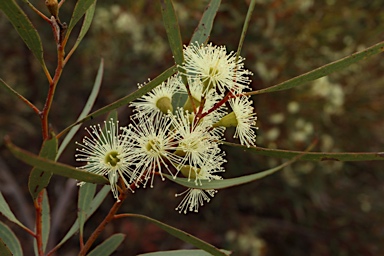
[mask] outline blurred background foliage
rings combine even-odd
[[[220,191],[210,203],[201,208],[198,214],[183,215],[174,210],[180,199],[173,196],[184,189],[170,182],[157,181],[154,189],[139,189],[125,202],[121,211],[145,214],[191,233],[221,248],[233,249],[237,255],[384,255],[384,175],[382,162],[307,162],[301,161],[272,176],[251,184]],[[340,152],[345,151],[383,151],[384,139],[384,62],[381,54],[339,72],[292,90],[260,95],[253,97],[258,117],[258,145],[264,147],[297,150],[302,150],[315,139],[319,140],[316,151]],[[242,52],[246,67],[254,73],[252,85],[253,89],[266,88],[384,40],[384,26],[383,1],[322,0],[258,0]],[[94,110],[134,91],[138,84],[153,78],[174,63],[164,30],[158,2],[150,0],[136,1],[115,0],[111,1],[99,1],[91,29],[65,68],[58,88],[50,118],[54,130],[58,132],[75,121],[87,98],[93,83],[101,57],[106,61],[102,87]],[[0,77],[38,106],[43,106],[48,86],[39,65],[12,27],[3,13],[0,17],[0,60]],[[100,241],[118,231],[128,235],[117,255],[133,255],[144,252],[190,247],[150,224],[132,219],[126,219],[113,222],[102,235]],[[41,133],[38,117],[20,101],[1,91],[0,96],[0,136],[9,135],[16,144],[37,153],[41,142]],[[27,189],[27,179],[30,169],[13,158],[0,140],[1,190],[19,217],[28,222],[27,215],[34,216],[32,209],[23,199],[30,201]],[[228,50],[236,50],[249,1],[222,1],[210,39],[214,44],[227,46]],[[53,241],[61,238],[75,218],[77,189],[63,178],[54,176],[48,189],[52,210],[65,199],[70,199],[61,212],[55,211],[52,220],[60,213],[65,217],[57,225]],[[283,160],[258,156],[233,148],[224,147],[228,156],[225,177],[233,177],[256,172],[275,166]],[[174,1],[180,24],[183,41],[187,45],[208,1],[194,1]],[[52,74],[56,64],[56,55],[51,28],[40,19],[24,4],[20,3],[40,33],[45,50],[44,55]],[[103,218],[114,200],[110,195],[95,216],[87,224],[89,231]],[[60,20],[69,22],[74,3],[67,0],[60,12]],[[72,142],[59,161],[76,165],[74,158],[75,146]],[[79,246],[76,237],[61,249],[60,255],[73,255]],[[128,107],[119,108],[120,121],[123,126],[129,122],[130,111]],[[44,1],[35,1],[37,6],[46,13]],[[233,131],[228,131],[227,141],[232,141]],[[80,140],[84,133],[81,129],[75,140]],[[102,121],[98,119],[84,125]]]

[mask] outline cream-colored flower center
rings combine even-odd
[[[112,151],[110,152],[106,155],[104,161],[105,159],[105,163],[111,165],[113,167],[114,167],[120,162],[119,153],[116,151]]]
[[[161,144],[159,140],[155,138],[150,140],[149,140],[146,145],[146,150],[151,153],[154,154],[159,154],[159,153],[161,150]]]

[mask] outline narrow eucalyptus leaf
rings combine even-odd
[[[258,155],[281,158],[291,159],[300,155],[302,155],[300,160],[313,161],[374,161],[372,160],[383,161],[384,159],[384,152],[322,152],[310,152],[296,151],[276,149],[270,149],[259,147],[248,147],[241,145],[227,142],[223,142],[224,145],[234,147],[240,148],[243,150],[252,152]]]
[[[93,4],[97,1],[95,0],[78,0],[75,6],[67,31],[66,36],[67,39],[70,34],[70,33],[74,27],[81,18],[92,5]]]
[[[328,75],[339,70],[341,70],[357,62],[367,59],[367,58],[380,53],[384,51],[384,42],[380,42],[380,43],[341,59],[330,63],[306,73],[298,76],[276,85],[263,89],[252,92],[246,93],[246,95],[253,95],[272,92],[277,91],[290,89],[297,86],[302,85],[309,82]]]
[[[27,46],[38,60],[43,67],[45,67],[45,63],[43,57],[43,50],[41,40],[39,35],[35,28],[28,18],[24,12],[14,0],[0,0],[0,8],[8,18],[20,36]],[[2,40],[8,40],[6,35],[2,35]]]
[[[91,93],[89,96],[87,101],[82,111],[77,120],[77,121],[82,119],[91,111],[100,89],[102,80],[104,67],[104,63],[103,58],[100,62],[99,68],[96,77]],[[71,128],[69,132],[65,137],[60,145],[57,156],[56,155],[56,160],[58,159],[68,144],[72,139],[75,134],[76,134],[80,127],[80,124]]]
[[[76,41],[74,45],[71,50],[72,51],[74,51],[78,46],[88,31],[92,22],[94,15],[97,1],[95,0],[94,2],[89,8],[86,12],[85,15],[84,19],[80,32]]]
[[[78,121],[66,128],[56,136],[59,138],[63,134],[70,130],[74,126],[101,115],[109,112],[122,106],[126,105],[136,99],[142,96],[150,91],[159,85],[176,72],[176,68],[177,67],[173,66],[168,69],[154,79],[149,82],[144,86],[136,91],[110,104],[93,112],[82,119]]]
[[[200,181],[196,184],[193,180],[188,181],[188,178],[177,178],[175,179],[171,176],[166,174],[162,174],[169,179],[183,186],[192,188],[208,190],[213,189],[222,189],[247,183],[252,182],[270,175],[280,170],[289,164],[285,163],[274,168],[253,174],[234,178],[230,178],[221,180],[213,180],[209,181],[205,180]]]
[[[175,60],[176,64],[180,65],[182,64],[184,59],[183,54],[183,49],[181,35],[179,26],[176,14],[171,0],[160,0],[161,4],[161,10],[164,24],[168,38],[169,43]]]
[[[213,254],[207,253],[207,252],[203,250],[194,249],[192,250],[179,250],[163,251],[155,252],[140,254],[137,256],[209,256]],[[220,250],[227,255],[230,255],[231,253],[230,251],[224,250]]]
[[[88,209],[86,215],[86,219],[87,219],[96,211],[103,201],[108,193],[110,192],[110,186],[104,186],[98,193],[92,201],[89,208]],[[64,237],[56,247],[60,247],[71,237],[79,230],[79,220],[78,217],[72,226]]]
[[[50,217],[50,209],[48,197],[46,190],[45,189],[43,194],[42,213],[42,232],[43,240],[42,238],[43,245],[43,249],[45,252],[48,241],[50,229],[50,222],[51,218]]]
[[[104,241],[88,254],[88,256],[104,256],[111,255],[120,245],[123,241],[125,237],[125,234],[114,234],[106,240]]]
[[[15,216],[11,210],[8,204],[4,198],[0,190],[0,213],[10,220],[11,221],[15,223],[21,227],[26,228]]]
[[[194,32],[190,41],[190,43],[193,43],[198,42],[198,44],[202,44],[206,43],[209,39],[215,17],[218,11],[219,7],[221,3],[221,0],[211,0],[211,1],[206,8],[204,13],[199,23]]]
[[[18,147],[14,145],[8,140],[6,140],[6,144],[8,148],[12,153],[16,157],[26,163],[32,166],[42,169],[46,170],[50,170],[52,173],[66,177],[75,179],[86,182],[102,184],[109,184],[109,181],[103,176],[88,172],[77,169],[68,165],[63,164],[47,159],[40,157]]]
[[[9,249],[1,238],[0,239],[0,255],[9,256],[13,256],[12,252]]]
[[[164,223],[144,215],[136,214],[122,214],[127,217],[132,217],[144,219],[151,222],[168,233],[177,238],[181,240],[191,244],[211,254],[212,255],[223,256],[228,255],[220,250],[214,246],[206,242],[183,231]]]
[[[83,237],[83,230],[86,219],[86,214],[89,208],[96,191],[96,184],[88,183],[86,183],[81,186],[79,190],[78,209],[78,218],[79,222],[80,236]]]
[[[30,174],[28,183],[29,191],[33,199],[36,199],[41,190],[48,186],[52,173],[49,169],[33,168]],[[51,136],[53,137],[49,140],[44,141],[39,156],[47,159],[52,160],[56,159],[58,142],[55,136]]]
[[[13,255],[22,256],[23,254],[21,245],[18,239],[11,229],[6,225],[2,222],[0,222],[0,239],[1,239],[3,243],[0,242],[0,244],[5,244],[5,248],[3,245],[0,245],[0,255],[9,255],[8,252],[9,250],[12,254],[10,255]]]

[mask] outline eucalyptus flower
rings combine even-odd
[[[177,167],[179,171],[186,166],[189,166],[189,172],[194,172],[195,168],[201,168],[209,165],[210,169],[217,169],[222,168],[212,159],[221,159],[224,154],[219,147],[219,137],[213,132],[211,132],[212,125],[208,122],[203,120],[205,119],[197,120],[194,115],[186,112],[181,108],[177,110],[175,115],[170,115],[172,121],[172,125],[176,134],[175,138],[178,144],[177,149],[173,154],[180,156],[182,159]],[[191,174],[186,176],[190,178],[194,176]],[[194,180],[197,184],[197,179]]]
[[[139,98],[135,101],[130,104],[130,106],[135,108],[135,116],[150,116],[160,114],[167,114],[169,110],[171,112],[173,111],[172,100],[175,93],[180,90],[180,86],[184,86],[178,76],[172,76],[165,82],[164,82],[155,88],[145,95]]]
[[[233,111],[223,117],[220,121],[213,125],[215,127],[223,126],[226,127],[237,127],[233,138],[239,138],[241,144],[248,147],[255,146],[256,139],[256,135],[255,130],[259,128],[256,125],[257,116],[254,112],[253,103],[248,97],[240,96],[229,100],[229,104]]]
[[[249,75],[253,74],[244,68],[243,58],[239,56],[237,57],[235,52],[227,52],[225,46],[215,46],[210,43],[205,45],[203,44],[199,45],[197,42],[184,47],[184,57],[185,61],[181,67],[185,75],[190,78],[200,80],[202,83],[203,94],[212,89],[223,93],[225,90],[236,91],[242,90],[248,86],[250,82]]]
[[[124,182],[126,187],[130,188],[130,184],[125,177],[133,178],[133,173],[131,168],[130,168],[132,156],[130,148],[126,147],[125,137],[119,134],[119,128],[118,121],[114,122],[112,118],[109,122],[104,121],[104,129],[99,125],[95,125],[85,129],[88,133],[89,137],[85,136],[81,143],[76,142],[81,148],[77,148],[76,161],[82,162],[86,162],[85,166],[78,167],[83,170],[100,175],[107,175],[110,183],[113,195],[118,201],[118,187],[117,183],[120,178]],[[84,184],[84,182],[79,182],[78,185]]]
[[[218,191],[215,189],[209,189],[189,188],[181,193],[175,195],[176,197],[185,196],[176,208],[179,213],[183,213],[185,214],[189,211],[194,212],[198,212],[199,207],[204,205],[204,202],[210,202],[210,201]],[[211,170],[204,168],[202,168],[195,172],[199,180],[219,180],[223,178],[219,176],[212,174]]]
[[[164,181],[162,171],[164,167],[173,177],[173,172],[170,166],[178,165],[181,160],[179,156],[172,153],[177,147],[177,143],[175,140],[175,135],[171,128],[171,121],[168,116],[151,115],[149,116],[141,116],[126,128],[124,128],[125,132],[127,147],[130,148],[133,158],[132,160],[135,166],[133,169],[133,175],[129,182],[135,182],[137,186],[139,180],[146,186],[148,180],[151,179],[150,187],[153,187],[154,176],[157,171]]]

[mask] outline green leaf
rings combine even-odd
[[[212,255],[208,253],[203,250],[199,250],[195,249],[193,250],[179,250],[163,251],[155,252],[140,254],[137,256],[208,256]],[[231,253],[230,251],[224,250],[220,250],[225,253],[227,254],[225,255],[230,255]]]
[[[10,86],[3,80],[0,77],[0,85],[4,88],[10,93],[16,96],[30,106],[34,106],[30,101],[20,94]]]
[[[28,183],[29,191],[32,196],[34,200],[36,199],[41,190],[48,186],[52,173],[49,169],[45,169],[45,170],[38,168],[33,168],[30,174]],[[58,142],[55,136],[51,136],[53,137],[49,140],[44,141],[39,156],[42,158],[53,160],[56,158]]]
[[[170,180],[174,181],[174,182],[186,187],[201,189],[207,190],[212,189],[221,189],[248,183],[255,181],[270,175],[282,169],[297,160],[296,158],[302,156],[302,154],[307,152],[303,152],[299,155],[297,157],[278,166],[264,171],[249,175],[234,178],[230,178],[221,180],[213,180],[209,181],[205,180],[199,181],[196,185],[195,181],[190,180],[189,182],[187,178],[174,178],[170,175],[164,174],[163,175]]]
[[[306,83],[317,79],[330,74],[334,72],[345,68],[359,61],[367,59],[367,58],[380,53],[384,51],[384,42],[381,42],[364,50],[351,55],[318,68],[304,74],[291,79],[276,85],[263,89],[247,93],[245,95],[253,95],[272,92],[289,89]]]
[[[47,244],[49,236],[50,228],[50,209],[48,197],[46,190],[44,188],[42,207],[42,234],[43,240],[42,238],[43,246],[43,251],[47,250],[46,249]]]
[[[92,119],[105,113],[107,113],[119,107],[126,105],[136,99],[142,96],[150,91],[159,85],[176,72],[176,67],[172,66],[157,77],[149,82],[144,86],[138,90],[100,109],[88,115],[84,118],[78,121],[66,128],[61,132],[57,136],[58,139],[61,135],[65,133],[69,130],[74,126],[82,123],[85,121]]]
[[[68,26],[67,31],[65,37],[66,39],[64,40],[67,40],[72,30],[77,23],[81,18],[87,11],[96,1],[97,0],[78,0],[75,6],[70,22]]]
[[[92,201],[89,208],[88,209],[86,215],[86,219],[87,219],[96,211],[103,201],[108,193],[110,192],[110,186],[104,186],[98,193],[94,199]],[[79,230],[79,220],[78,217],[70,229],[64,237],[56,247],[55,246],[56,249],[60,247],[71,237]]]
[[[87,255],[90,256],[104,256],[111,255],[118,247],[123,241],[125,238],[125,234],[114,234],[106,240],[99,245]]]
[[[94,2],[87,11],[86,10],[85,16],[80,32],[76,41],[74,45],[70,51],[73,52],[75,51],[89,29],[93,19],[95,11],[96,4],[97,0],[94,1]]]
[[[211,31],[213,26],[213,22],[218,11],[219,7],[221,3],[221,0],[211,0],[211,1],[206,8],[204,13],[197,27],[194,32],[190,41],[190,45],[192,43],[198,42],[198,44],[202,44],[206,43],[209,39]]]
[[[23,11],[14,0],[0,0],[0,8],[5,14],[8,18],[16,30],[27,46],[32,52],[38,60],[45,70],[46,68],[43,56],[43,50],[41,40],[38,33],[29,19]],[[7,40],[7,36],[3,35],[2,40]]]
[[[94,197],[96,190],[96,184],[88,183],[86,183],[81,186],[79,190],[78,209],[78,216],[80,233],[80,237],[83,237],[83,230],[86,219],[86,214],[90,207],[91,202]]]
[[[160,0],[161,6],[161,10],[164,24],[168,38],[169,43],[176,63],[178,65],[182,65],[184,60],[183,53],[183,48],[180,30],[176,14],[171,0]]]
[[[68,165],[63,164],[47,159],[41,157],[33,154],[14,145],[8,140],[6,140],[6,144],[8,148],[12,153],[15,157],[30,165],[43,170],[49,170],[53,173],[59,175],[69,178],[77,179],[77,180],[86,182],[102,184],[109,184],[109,181],[103,176],[88,172],[77,169]]]
[[[15,216],[11,210],[8,204],[4,198],[0,190],[0,213],[2,214],[11,221],[23,228],[26,229],[27,229]]]
[[[82,111],[77,120],[80,120],[84,118],[91,110],[93,106],[100,89],[102,80],[104,67],[104,63],[103,58],[100,63],[99,67],[93,87],[90,95]],[[63,140],[63,142],[61,143],[55,160],[57,160],[60,156],[68,144],[72,139],[75,134],[76,134],[80,127],[80,124],[73,127],[72,128]]]
[[[335,153],[331,152],[307,152],[286,150],[276,149],[270,149],[259,147],[248,147],[241,145],[233,143],[223,142],[224,145],[240,148],[245,151],[250,151],[256,154],[266,156],[272,157],[285,158],[290,159],[302,154],[305,153],[301,158],[301,160],[312,161],[324,161],[328,160],[333,161],[371,161],[375,160],[380,161],[384,161],[384,152],[340,152]]]
[[[6,248],[10,249],[9,250],[13,255],[22,256],[23,254],[21,245],[18,239],[10,228],[2,222],[0,222],[0,238],[6,246],[5,249],[1,244],[0,247],[0,255],[10,255],[6,253],[8,250]]]
[[[224,253],[214,246],[190,234],[159,221],[143,215],[137,214],[120,214],[120,215],[115,216],[119,218],[122,217],[132,217],[144,219],[151,222],[168,233],[181,240],[191,244],[213,255],[224,256],[229,254]]]
[[[13,256],[12,252],[9,249],[0,237],[0,255],[9,256]]]
[[[249,25],[252,15],[256,2],[256,0],[252,0],[249,6],[246,17],[243,27],[243,28],[239,42],[237,52],[237,59],[240,55],[240,53],[245,39],[246,33],[248,29]]]

